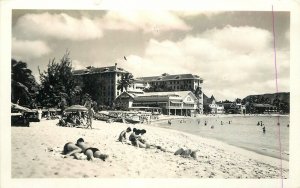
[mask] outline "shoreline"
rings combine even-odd
[[[136,125],[117,123],[107,123],[99,121],[93,121],[94,130],[78,128],[60,127],[55,125],[57,121],[53,120],[44,120],[38,123],[33,123],[31,127],[27,128],[23,127],[12,127],[12,178],[38,178],[45,177],[50,178],[65,177],[70,178],[81,177],[140,178],[227,178],[278,178],[281,170],[279,166],[280,161],[270,157],[265,156],[214,140],[204,138],[179,131],[167,129],[151,125],[140,124]],[[100,160],[90,161],[65,158],[60,154],[65,143],[77,141],[75,140],[82,136],[86,141],[99,148],[102,152],[110,155],[109,160],[104,162]],[[150,143],[161,146],[171,152],[165,152],[155,149],[148,149],[138,148],[125,144],[116,141],[119,133],[128,126],[139,128],[143,128],[147,130],[145,137]],[[199,149],[197,160],[175,156],[174,153],[178,148],[189,148],[193,150]],[[288,162],[283,161],[283,178],[288,178],[289,171]]]
[[[261,159],[266,160],[263,162],[270,163],[267,161],[273,161],[271,162],[272,164],[282,161],[280,162],[284,163],[285,168],[288,168],[289,166],[289,161],[275,157],[267,155],[265,155],[262,153],[257,152],[250,149],[236,146],[223,141],[211,138],[203,137],[199,135],[196,135],[191,133],[185,132],[179,130],[171,129],[166,127],[162,127],[159,125],[157,125],[154,127],[164,129],[171,130],[179,134],[183,134],[187,136],[192,138],[194,137],[195,138],[199,137],[201,141],[205,142],[205,143],[214,147],[219,147],[222,149],[228,149],[236,153],[242,154],[247,156],[248,155],[253,157],[257,159]],[[148,125],[146,126],[152,126],[150,125],[152,124]]]
[[[238,145],[233,144],[228,141],[224,140],[222,140],[212,137],[195,134],[191,132],[177,129],[176,128],[172,128],[171,125],[168,125],[168,120],[186,120],[191,119],[193,120],[201,118],[209,119],[222,118],[226,118],[243,117],[247,118],[248,117],[275,117],[277,116],[269,115],[264,115],[260,116],[252,115],[246,115],[246,116],[238,114],[234,115],[230,114],[231,115],[225,115],[217,116],[219,115],[213,116],[214,115],[208,116],[204,115],[204,116],[191,117],[179,116],[176,117],[172,116],[165,116],[155,121],[152,121],[153,125],[159,127],[168,129],[175,130],[183,132],[201,137],[218,141],[222,142],[229,145],[233,146],[250,151],[263,155],[285,161],[289,161],[289,151],[287,154],[286,151],[281,151],[281,153],[280,157],[275,154],[271,154],[275,152],[273,151],[274,152],[269,151],[269,152],[260,151],[250,147]],[[289,117],[289,115],[281,115],[278,117]],[[264,150],[269,150],[266,148],[264,148]],[[284,157],[281,156],[284,155],[288,155]]]

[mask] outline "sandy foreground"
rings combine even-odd
[[[113,123],[109,124],[101,121],[93,121],[93,130],[89,129],[62,127],[55,126],[58,120],[44,120],[38,123],[31,123],[31,127],[12,127],[11,132],[12,145],[11,147],[12,153],[11,166],[12,178],[104,178],[256,178],[282,178],[288,178],[289,174],[288,162],[265,156],[220,142],[181,132],[157,127],[154,125],[134,125],[119,123]],[[93,161],[81,160],[77,160],[70,158],[64,158],[61,152],[65,143],[70,142],[74,142],[81,137],[92,146],[99,148],[102,153],[110,154],[108,160],[104,161],[97,159]],[[127,144],[123,144],[116,141],[120,132],[128,127],[143,128],[147,130],[145,137],[149,143],[158,145],[167,149],[167,153],[157,149],[147,149],[137,148]],[[198,149],[197,159],[179,157],[173,154],[178,148],[183,148]]]

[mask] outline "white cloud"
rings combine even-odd
[[[197,74],[204,79],[204,91],[210,95],[213,94],[219,99],[233,99],[237,97],[244,97],[250,94],[270,92],[276,92],[275,81],[275,75],[274,54],[271,41],[271,33],[262,29],[251,27],[237,27],[227,26],[221,29],[217,29],[209,30],[197,36],[188,36],[181,40],[176,42],[168,41],[158,41],[153,39],[149,40],[144,56],[140,57],[135,55],[128,56],[128,62],[122,66],[128,70],[131,70],[136,77],[143,76],[159,75],[165,72],[172,74],[189,73]],[[277,51],[277,67],[280,91],[289,91],[289,51]]]
[[[39,40],[29,41],[31,40],[18,40],[15,38],[13,38],[12,41],[12,57],[15,58],[20,59],[27,60],[31,58],[37,58],[47,54],[51,52],[51,50],[49,46],[43,41]]]
[[[201,37],[204,37],[210,40],[217,46],[221,48],[229,49],[234,52],[241,53],[247,53],[264,50],[265,49],[271,44],[272,40],[272,34],[268,31],[266,30],[253,27],[244,26],[242,27],[233,27],[229,25],[227,25],[227,26],[220,30],[221,29],[215,29],[209,30],[203,33]]]
[[[83,65],[86,63],[81,62],[78,60],[74,59],[73,61],[72,59],[72,66],[74,70],[86,69],[84,68],[87,68]]]
[[[193,10],[190,10],[186,11],[179,11],[173,12],[176,14],[180,16],[181,17],[195,17],[201,15],[205,16],[209,18],[211,18],[212,17],[223,13],[223,11],[205,11]]]
[[[56,14],[51,14],[47,12],[38,14],[26,14],[20,17],[13,28],[14,35],[20,38],[32,39],[43,38],[51,38],[67,40],[79,41],[97,39],[103,37],[104,30],[120,30],[135,31],[140,30],[146,33],[152,33],[157,34],[161,32],[173,30],[182,30],[184,31],[192,29],[177,15],[167,11],[108,11],[102,18],[96,17],[92,19],[86,16],[81,16],[81,18],[76,18],[64,13]]]
[[[16,34],[29,39],[33,38],[46,37],[50,37],[60,39],[64,39],[77,41],[94,39],[103,37],[102,28],[98,25],[97,21],[85,17],[81,17],[80,19],[75,18],[63,13],[59,14],[49,14],[47,11],[46,13],[36,14],[26,14],[18,19],[16,24],[13,29]]]
[[[127,10],[129,11],[110,11],[104,16],[103,20],[103,25],[106,29],[119,30],[119,29],[132,31],[137,30],[141,30],[147,33],[151,33],[160,31],[181,30],[190,30],[191,28],[182,20],[176,15],[170,12],[164,11],[133,11]]]

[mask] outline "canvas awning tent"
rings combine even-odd
[[[11,111],[16,112],[34,112],[34,111],[28,108],[21,106],[17,104],[11,103]]]
[[[65,109],[65,112],[78,112],[76,111],[83,112],[87,111],[89,110],[85,107],[80,105],[73,105]]]

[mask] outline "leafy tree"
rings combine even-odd
[[[172,88],[166,86],[168,85],[164,82],[159,83],[161,84],[156,85],[152,85],[148,88],[147,88],[143,91],[148,92],[161,92],[172,91]]]
[[[201,87],[197,87],[196,90],[192,90],[193,94],[196,96],[197,100],[197,112],[200,113],[201,111],[200,98],[201,100],[202,94],[203,93]]]
[[[196,90],[193,91],[193,92],[197,98],[202,95],[202,92],[201,87],[197,87]]]
[[[27,63],[21,61],[17,61],[13,59],[11,61],[11,101],[14,103],[18,103],[21,105],[27,105],[33,107],[35,106],[35,97],[37,93],[38,87],[38,85],[33,75],[31,70],[27,68]]]
[[[134,79],[133,80],[133,75],[130,73],[125,73],[124,75],[123,73],[121,80],[118,81],[118,84],[117,89],[121,91],[122,93],[124,90],[124,88],[126,92],[128,88],[131,83],[133,83]]]
[[[203,113],[207,114],[211,113],[211,109],[208,104],[204,105],[203,106]]]
[[[66,105],[70,105],[74,103],[73,99],[77,94],[81,92],[80,87],[76,87],[76,84],[72,72],[72,62],[69,56],[69,52],[66,53],[59,62],[56,62],[55,58],[49,61],[47,69],[42,73],[40,72],[41,87],[39,91],[38,99],[41,105],[48,107],[58,106],[62,107]]]

